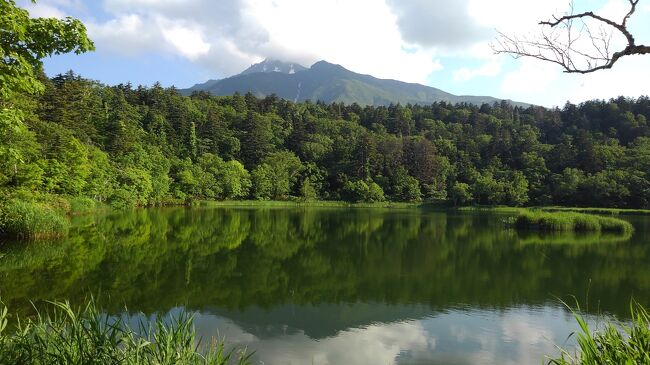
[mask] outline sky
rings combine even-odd
[[[208,80],[229,77],[266,58],[295,62],[308,67],[320,59],[339,64],[355,72],[431,86],[459,95],[486,95],[552,107],[594,99],[607,99],[621,95],[632,97],[650,94],[650,55],[624,57],[612,69],[584,75],[563,73],[559,66],[532,59],[514,59],[507,55],[495,55],[491,47],[497,40],[497,31],[513,35],[535,34],[540,31],[539,21],[566,13],[570,7],[567,0],[197,0],[40,0],[35,4],[25,0],[19,0],[17,4],[28,9],[32,17],[59,17],[72,16],[83,21],[98,50],[89,54],[55,56],[44,61],[45,71],[50,76],[72,70],[84,77],[111,85],[130,82],[135,85],[151,85],[158,81],[164,86],[188,87]],[[574,0],[575,11],[593,10],[600,15],[621,19],[629,7],[629,0]],[[638,44],[650,44],[650,0],[642,0],[628,24]],[[612,46],[623,44],[620,36],[614,36]]]

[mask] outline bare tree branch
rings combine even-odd
[[[570,13],[561,17],[555,17],[551,20],[538,22],[542,27],[541,34],[534,38],[510,36],[500,32],[496,45],[492,45],[493,51],[498,54],[504,53],[509,54],[516,58],[529,57],[557,64],[561,66],[566,73],[579,73],[584,74],[611,68],[623,56],[650,54],[650,46],[642,45],[637,45],[634,37],[627,27],[627,22],[634,13],[640,0],[628,0],[630,8],[620,23],[598,15],[590,11],[574,14],[572,3]],[[616,52],[612,52],[611,47],[614,34],[620,34],[626,40],[626,45]],[[591,23],[599,24],[597,33],[592,32]],[[576,26],[575,21],[582,24]]]

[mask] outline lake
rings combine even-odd
[[[147,209],[76,217],[67,239],[29,244],[4,243],[0,249],[0,296],[11,311],[27,315],[34,312],[29,301],[66,298],[77,305],[93,294],[108,314],[141,313],[132,320],[177,314],[183,310],[195,313],[195,324],[200,335],[225,337],[229,344],[246,346],[255,352],[256,364],[540,364],[546,355],[557,355],[555,345],[572,346],[568,335],[578,327],[560,300],[574,304],[574,295],[591,314],[604,313],[626,319],[631,298],[650,306],[650,217],[626,216],[637,228],[633,236],[523,234],[504,227],[506,213],[484,212],[433,211],[413,209],[277,208],[196,208]]]

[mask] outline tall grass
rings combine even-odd
[[[633,231],[633,227],[629,222],[617,218],[570,212],[551,212],[522,210],[514,221],[514,226],[519,229],[566,232],[611,232],[616,233],[629,234]]]
[[[576,334],[578,349],[574,352],[570,352],[564,349],[560,349],[561,353],[559,358],[553,358],[549,360],[548,365],[593,365],[610,364],[633,365],[650,364],[650,317],[646,309],[638,303],[631,302],[630,309],[632,319],[630,324],[605,322],[600,330],[592,331],[584,316],[580,315],[580,309],[572,310],[574,318],[579,325],[581,331]]]
[[[17,199],[13,199],[0,207],[0,235],[9,236],[16,238],[30,238],[34,239],[56,237],[65,235],[69,227],[69,222],[65,215],[48,205],[40,203],[23,201]]]
[[[574,212],[591,214],[610,215],[650,215],[650,209],[634,209],[612,208],[604,208],[586,207],[582,208],[576,207],[563,207],[552,206],[548,207],[542,207],[536,208],[544,211],[555,212],[553,211]]]
[[[0,364],[69,365],[102,364],[139,365],[204,364],[208,365],[249,364],[250,355],[246,355],[245,351],[227,350],[223,341],[215,340],[202,346],[197,339],[192,317],[186,314],[173,318],[169,324],[158,318],[155,324],[148,326],[141,323],[137,331],[129,327],[124,321],[101,314],[92,301],[80,310],[73,310],[67,302],[51,302],[52,308],[48,312],[26,320],[17,319],[16,330],[8,333],[7,329],[8,317],[7,308],[0,305]]]

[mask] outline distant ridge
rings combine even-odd
[[[267,59],[260,63],[253,65],[238,75],[220,80],[211,80],[180,91],[187,96],[196,91],[205,91],[218,96],[231,95],[237,92],[243,94],[249,92],[261,98],[273,94],[285,99],[297,102],[307,101],[322,101],[326,103],[341,102],[348,104],[356,103],[363,106],[370,105],[377,106],[395,104],[430,104],[435,102],[464,103],[479,105],[486,103],[492,104],[503,100],[488,96],[457,96],[435,88],[419,84],[379,78],[350,71],[341,66],[324,61],[320,61],[308,68],[295,63]],[[513,105],[527,107],[529,104],[505,100]]]

